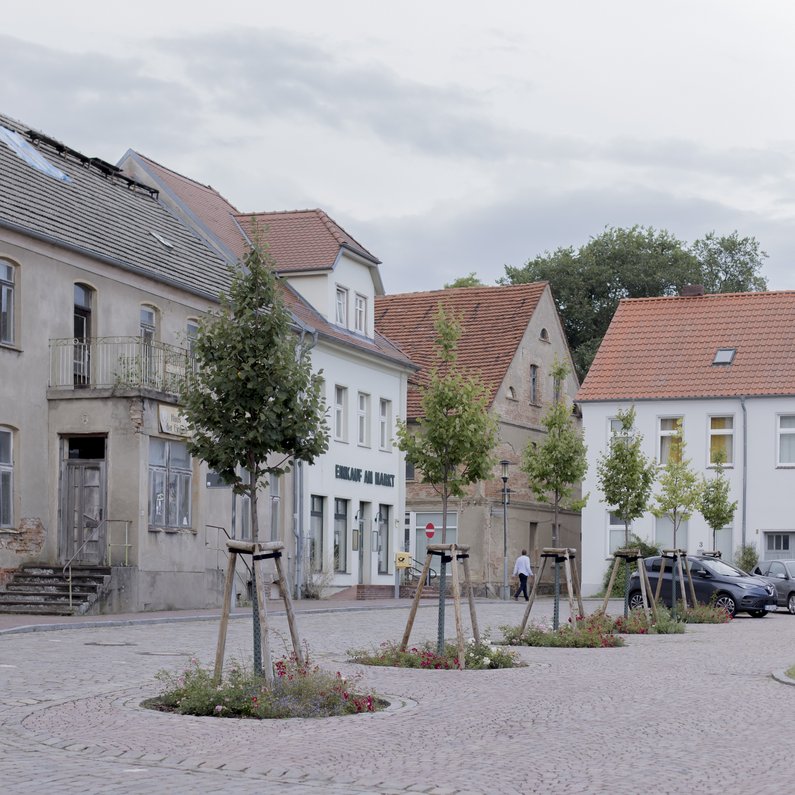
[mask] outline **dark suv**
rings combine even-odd
[[[776,611],[776,597],[775,588],[763,579],[749,575],[734,566],[714,557],[687,556],[697,600],[703,603],[712,603],[723,608],[732,616],[739,612],[746,612],[755,617],[764,617],[768,611]],[[672,559],[666,559],[660,600],[670,608],[672,595],[671,580]],[[656,592],[661,564],[660,555],[643,559],[654,594]],[[633,572],[630,579],[629,604],[630,608],[642,607],[642,600],[638,572]],[[681,587],[677,575],[676,602],[682,601]],[[689,584],[685,573],[685,586],[689,596]]]

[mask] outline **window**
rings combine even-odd
[[[536,405],[539,403],[538,396],[538,365],[530,365],[530,403]]]
[[[271,473],[270,478],[271,526],[270,541],[279,541],[280,521],[280,504],[281,482],[281,475],[275,473]]]
[[[239,516],[240,536],[241,540],[250,541],[252,537],[251,528],[251,498],[249,492],[238,495],[235,495],[234,499],[239,499],[237,506],[237,515]],[[243,483],[250,483],[250,472],[245,468],[241,467],[239,471],[239,475]]]
[[[791,534],[787,533],[766,533],[766,548],[768,552],[785,553],[789,553],[790,549],[790,542]],[[790,554],[785,554],[783,555],[777,555],[779,557],[789,558]]]
[[[157,326],[157,312],[155,308],[150,306],[142,306],[140,310],[139,331],[141,342],[141,371],[144,386],[156,386],[158,381],[157,374],[157,353],[155,346],[158,331]]]
[[[673,521],[667,516],[656,518],[655,525],[655,543],[663,549],[674,549],[673,526]],[[677,531],[676,544],[676,548],[686,550],[688,546],[688,524],[687,520],[682,520]]]
[[[716,351],[716,353],[712,363],[714,365],[731,365],[736,353],[736,348],[721,348]]]
[[[186,443],[151,437],[149,447],[149,523],[151,527],[186,528],[191,527],[191,498],[192,464]]]
[[[378,513],[376,517],[378,568],[379,574],[385,574],[389,573],[390,550],[390,535],[389,531],[391,506],[380,504]]]
[[[391,401],[382,398],[379,402],[379,445],[380,449],[385,450],[391,449]]]
[[[442,512],[419,512],[414,515],[415,543],[415,556],[421,567],[424,563],[426,558],[428,544],[442,544]],[[457,543],[457,512],[448,510],[447,517],[446,543]],[[435,529],[434,535],[429,539],[426,534],[426,529],[427,524],[433,524]],[[438,574],[438,558],[434,557],[431,566]]]
[[[90,384],[90,367],[92,324],[93,288],[77,282],[74,286],[73,337],[73,383],[77,386],[86,386]]]
[[[364,446],[370,446],[370,423],[369,419],[370,411],[370,397],[367,393],[358,393],[357,408],[357,444]]]
[[[347,316],[348,294],[347,289],[340,287],[336,287],[336,323],[347,327]]]
[[[156,341],[157,329],[157,311],[152,307],[143,305],[140,309],[140,319],[139,323],[140,335],[145,344],[150,344]]]
[[[337,441],[347,441],[347,388],[340,386],[335,386],[334,409],[334,436]]]
[[[659,425],[659,461],[660,465],[665,465],[670,459],[677,463],[681,458],[681,449],[679,445],[675,443],[675,438],[683,427],[683,417],[669,417],[667,418],[660,418]]]
[[[334,568],[336,572],[347,572],[348,531],[348,500],[342,499],[334,499]]]
[[[549,336],[548,332],[546,328],[542,328],[540,332],[540,340],[545,342],[549,342]]]
[[[367,329],[367,298],[359,294],[355,294],[354,313],[355,330],[360,333],[365,334]]]
[[[198,321],[194,319],[188,319],[186,323],[186,346],[191,358],[195,355],[195,346],[198,335]]]
[[[516,401],[516,392],[513,386],[509,386],[507,390],[506,396],[508,400]]]
[[[709,456],[709,464],[716,464],[718,457],[722,457],[722,463],[729,466],[733,465],[733,416],[711,416],[709,419],[710,423]]]
[[[321,572],[323,568],[323,534],[325,498],[320,496],[311,495],[310,517],[309,562],[311,571],[316,572]]]
[[[13,526],[13,512],[12,508],[13,492],[13,436],[11,430],[4,428],[0,428],[0,527],[9,528]]]
[[[778,415],[778,465],[783,466],[791,466],[795,465],[795,415]]]
[[[15,320],[14,315],[15,293],[15,269],[8,263],[0,260],[0,343],[13,344],[15,340]]]
[[[405,477],[406,481],[415,481],[415,466],[413,462],[406,460],[405,463]]]
[[[609,542],[609,553],[612,554],[618,549],[623,549],[626,545],[626,538],[624,521],[613,512],[608,512]],[[630,522],[629,532],[632,532],[631,524]]]

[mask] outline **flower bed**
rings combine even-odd
[[[366,665],[426,669],[438,669],[447,670],[460,668],[458,647],[447,643],[442,654],[437,653],[435,645],[427,643],[422,646],[412,646],[401,652],[399,642],[383,642],[376,650],[352,650],[348,652],[352,662]],[[512,668],[522,665],[514,652],[492,645],[486,636],[478,644],[473,638],[466,644],[464,667],[471,670],[478,670]]]
[[[556,630],[535,625],[528,626],[520,635],[519,627],[505,626],[501,627],[506,643],[513,645],[566,648],[603,648],[624,646],[624,639],[613,632],[614,620],[599,611],[589,616],[584,617],[578,616],[574,622],[570,621]]]
[[[226,678],[219,684],[214,684],[212,671],[201,666],[194,657],[187,668],[179,673],[161,671],[157,676],[165,688],[159,696],[144,703],[149,708],[189,715],[265,719],[303,717],[326,717],[371,712],[384,708],[388,704],[371,693],[363,693],[339,672],[331,673],[323,670],[307,661],[299,662],[294,655],[277,660],[274,664],[275,681],[269,686],[262,676],[256,674],[249,668],[233,661],[228,666]]]

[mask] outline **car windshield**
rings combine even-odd
[[[790,577],[791,577],[795,578],[795,561],[790,561],[786,564]]]
[[[723,561],[715,559],[707,561],[700,561],[704,566],[715,575],[727,577],[744,577],[748,576],[746,573],[735,567]]]

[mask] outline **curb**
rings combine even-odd
[[[773,679],[774,679],[780,683],[791,686],[795,686],[795,679],[790,678],[785,671],[780,671],[776,672],[774,671],[771,675]]]

